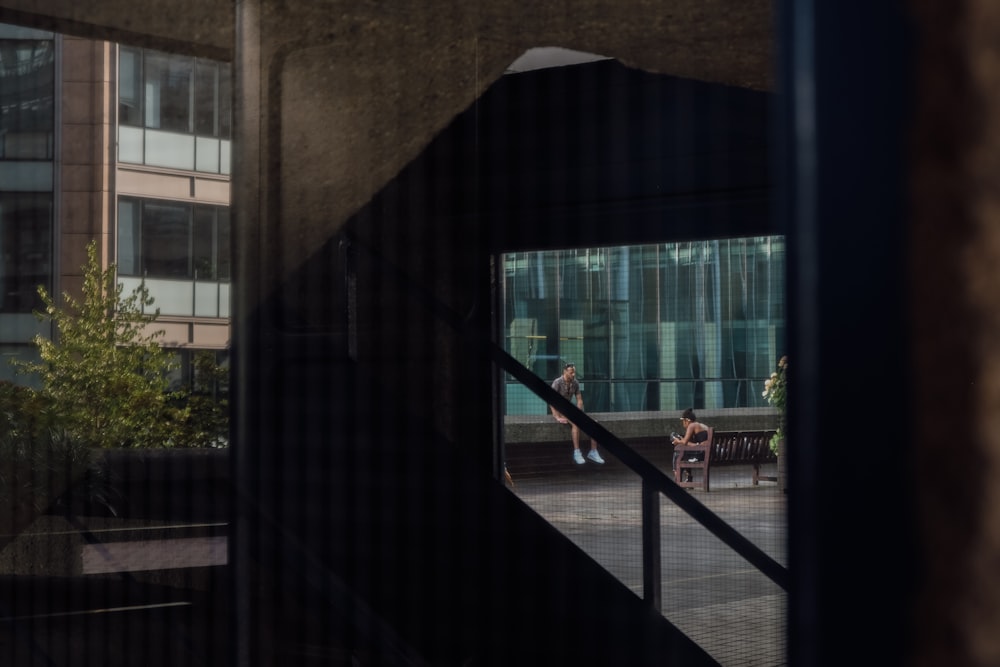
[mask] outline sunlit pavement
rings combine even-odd
[[[787,594],[665,498],[661,503],[662,559],[662,596],[664,616],[684,631],[726,667],[785,665]],[[565,474],[520,480],[509,490],[525,502],[638,595],[642,596],[642,574],[640,480],[633,474],[620,468],[602,470],[592,465],[577,471],[568,467]],[[751,466],[720,467],[712,471],[711,492],[687,491],[777,561],[787,566],[786,494],[779,491],[773,481],[751,486]],[[762,466],[762,475],[776,475],[775,464]]]

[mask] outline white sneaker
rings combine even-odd
[[[579,465],[586,463],[579,449],[575,449],[573,455],[574,462]]]
[[[605,462],[598,452],[597,450],[592,450],[588,453],[587,458],[594,462],[598,464],[604,464]]]

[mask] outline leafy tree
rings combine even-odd
[[[124,500],[115,488],[110,471],[88,443],[60,427],[61,422],[57,408],[48,398],[27,387],[0,380],[0,508],[0,549],[8,544],[42,513],[51,512],[96,514],[105,516],[116,515]]]
[[[228,445],[229,430],[228,387],[229,374],[228,369],[218,364],[214,352],[201,350],[194,353],[192,362],[193,370],[192,386],[184,398],[185,418],[182,430],[181,443],[191,447],[224,447]]]
[[[143,312],[154,302],[144,284],[123,297],[123,286],[117,283],[114,264],[102,272],[98,259],[96,241],[87,246],[87,261],[83,269],[82,301],[65,292],[59,306],[43,286],[37,289],[46,309],[37,316],[53,323],[57,334],[52,340],[40,335],[34,341],[40,351],[41,363],[23,362],[18,364],[22,372],[36,372],[43,382],[41,392],[54,403],[63,427],[92,446],[107,447],[160,447],[178,444],[179,428],[186,418],[186,409],[174,407],[180,395],[168,392],[168,372],[176,367],[172,355],[158,344],[164,331],[151,331],[150,326],[158,319],[159,311]]]

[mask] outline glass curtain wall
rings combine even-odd
[[[558,376],[564,362],[575,362],[589,412],[628,412],[765,406],[759,389],[784,349],[785,243],[781,236],[696,241],[637,246],[512,253],[503,257],[504,332],[507,352],[547,382]],[[506,390],[506,414],[545,414],[546,404],[509,377]]]
[[[0,342],[28,343],[31,334],[17,334],[25,329],[18,323],[43,305],[37,293],[38,285],[52,288],[53,222],[53,165],[55,149],[55,39],[53,34],[0,24],[0,325]]]
[[[54,39],[21,39],[4,37],[16,34],[17,29],[0,26],[0,106],[0,160],[52,160],[54,151]]]
[[[51,289],[52,277],[52,193],[13,193],[0,191],[0,313],[30,314],[43,307],[38,291],[39,284]]]

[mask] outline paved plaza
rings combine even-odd
[[[93,524],[89,528],[107,539],[100,544],[87,544],[73,528],[57,517],[42,517],[34,537],[29,530],[18,541],[24,556],[40,567],[39,553],[54,553],[51,540],[72,538],[71,553],[79,554],[80,564],[71,568],[76,574],[99,573],[94,576],[21,577],[9,572],[2,580],[5,601],[19,605],[7,609],[6,622],[0,630],[0,654],[11,664],[35,664],[31,655],[48,655],[49,664],[71,664],[72,649],[92,651],[108,664],[128,664],[128,655],[138,650],[149,667],[176,664],[181,655],[198,664],[209,664],[227,652],[226,612],[229,600],[216,577],[221,571],[217,566],[227,563],[224,524],[204,524],[202,533],[182,539],[156,527],[156,541],[112,539]],[[785,664],[787,594],[664,497],[661,501],[662,605],[664,615],[725,667],[770,667]],[[642,597],[641,484],[638,477],[611,460],[607,466],[571,464],[555,473],[517,479],[510,492],[547,520],[637,595]],[[752,487],[750,466],[735,466],[713,470],[712,492],[686,491],[776,560],[786,565],[786,496],[770,481]],[[149,629],[173,627],[169,634]],[[85,605],[63,609],[75,600]],[[773,476],[773,464],[761,472]],[[595,633],[600,631],[601,619],[595,619]],[[128,639],[141,636],[140,646]]]
[[[664,615],[726,667],[770,667],[785,664],[787,594],[664,497],[661,503],[662,558],[662,598]],[[515,480],[513,492],[637,594],[642,596],[642,575],[640,481],[636,475],[619,467],[599,468],[589,464],[578,469],[568,467],[564,474]],[[749,465],[713,469],[711,491],[691,490],[691,494],[778,562],[787,566],[786,495],[771,481],[752,486]],[[762,475],[775,475],[773,464],[762,467]]]

